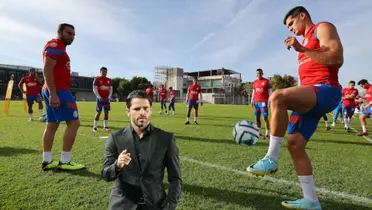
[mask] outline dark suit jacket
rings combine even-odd
[[[146,153],[142,151],[141,154],[146,156],[146,160],[142,167],[140,167],[135,148],[132,130],[130,126],[119,130],[109,136],[105,147],[103,168],[101,173],[105,181],[115,181],[115,185],[111,193],[109,204],[109,209],[116,210],[132,210],[136,209],[139,197],[142,195],[146,203],[146,209],[152,210],[167,209],[171,210],[175,209],[180,196],[181,186],[181,171],[179,161],[179,152],[173,134],[166,132],[155,127],[150,124],[151,131],[149,135],[149,142]],[[116,165],[119,154],[126,148],[132,159],[130,163],[119,171]],[[167,168],[169,187],[168,196],[165,192],[163,183],[165,166]]]

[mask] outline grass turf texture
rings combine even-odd
[[[39,168],[42,160],[41,139],[45,124],[36,121],[27,124],[28,116],[23,110],[22,102],[12,101],[9,116],[3,116],[4,104],[3,100],[0,104],[1,117],[0,142],[0,209],[106,209],[113,182],[107,183],[100,177],[105,140],[100,138],[91,131],[95,109],[95,102],[78,102],[81,127],[72,152],[72,160],[86,164],[87,170],[71,172],[61,172],[57,170],[44,172]],[[237,145],[232,140],[232,129],[236,122],[243,119],[255,120],[250,106],[219,105],[203,105],[200,110],[199,125],[194,125],[192,115],[190,125],[184,126],[186,109],[186,104],[176,104],[176,115],[159,115],[160,105],[155,102],[151,122],[156,126],[175,133],[181,156],[244,171],[248,165],[263,157],[266,153],[269,141],[260,139],[255,146],[250,147]],[[177,209],[193,210],[198,209],[283,209],[280,204],[281,200],[302,198],[302,192],[299,187],[250,177],[235,173],[182,160],[181,164],[183,183],[181,200]],[[347,133],[340,123],[330,131],[324,132],[324,124],[321,119],[318,128],[307,147],[307,152],[312,160],[316,186],[355,195],[372,198],[371,175],[372,144],[353,133]],[[372,209],[371,204],[355,201],[324,193],[318,193],[324,209]],[[283,146],[280,154],[279,171],[271,177],[299,183],[287,150]],[[109,127],[114,131],[128,125],[129,121],[125,113],[125,103],[112,103],[109,123]],[[64,122],[57,133],[52,152],[54,160],[59,161]],[[100,136],[107,136],[107,132],[102,131],[103,120],[99,122]],[[360,131],[358,120],[353,118],[352,126]],[[34,119],[38,118],[37,108],[34,104]]]

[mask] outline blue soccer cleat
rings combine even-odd
[[[246,170],[250,173],[257,176],[263,176],[269,174],[275,173],[277,171],[278,167],[278,163],[270,158],[270,157],[266,155],[263,159],[260,160],[256,163],[249,166]]]
[[[322,209],[319,201],[311,201],[305,198],[294,201],[283,201],[281,205],[288,209],[305,210],[320,210]]]

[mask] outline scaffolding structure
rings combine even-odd
[[[182,97],[183,79],[183,70],[182,68],[174,67],[166,65],[162,65],[160,66],[156,66],[154,69],[154,79],[152,84],[156,93],[159,89],[161,85],[164,85],[167,90],[169,87],[173,87],[173,88],[176,92],[177,97]]]

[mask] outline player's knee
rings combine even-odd
[[[300,134],[302,133],[297,132],[296,133],[288,135],[288,140],[286,144],[286,146],[289,152],[292,152],[290,153],[297,151],[301,149],[301,150],[305,148],[306,142],[305,138]]]
[[[54,131],[54,134],[57,130],[59,126],[59,123],[52,122],[48,122],[46,126],[46,132],[50,132],[53,133]]]
[[[72,129],[78,130],[78,129],[80,126],[80,120],[72,120],[70,122],[69,120],[66,124],[68,125],[66,126]]]
[[[271,106],[275,106],[279,105],[283,103],[285,98],[284,99],[285,95],[285,91],[280,89],[281,90],[276,90],[270,97],[270,104]]]

